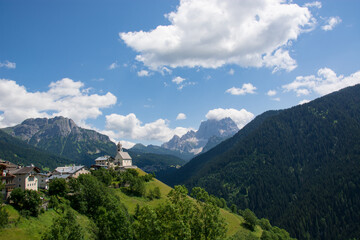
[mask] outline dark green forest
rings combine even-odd
[[[303,105],[276,112],[268,112],[256,118],[232,138],[222,143],[206,153],[195,158],[178,171],[166,176],[162,176],[163,181],[172,185],[184,183],[189,187],[197,186],[205,188],[209,193],[225,199],[229,205],[234,204],[240,209],[248,208],[254,211],[257,216],[267,218],[273,223],[289,231],[290,235],[302,239],[342,239],[359,238],[360,234],[360,106],[360,84],[328,95]]]
[[[52,169],[56,167],[61,165],[73,163],[73,161],[69,159],[58,156],[44,151],[28,144],[18,139],[13,137],[6,133],[0,130],[0,159],[7,160],[16,164],[27,166],[33,164],[41,168],[47,167]]]
[[[165,155],[150,153],[140,153],[135,151],[129,150],[128,151],[131,156],[132,156],[133,164],[145,171],[148,172],[156,172],[166,170],[170,168],[176,168],[176,166],[181,166],[185,164],[185,160],[179,158],[175,156],[169,155]]]

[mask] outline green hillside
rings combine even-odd
[[[253,210],[257,216],[268,218],[275,224],[284,228],[299,239],[343,239],[358,238],[360,234],[360,144],[360,84],[333,93],[306,104],[287,109],[270,116],[261,115],[248,125],[232,138],[222,143],[206,153],[195,158],[178,171],[164,178],[164,182],[172,184],[185,184],[189,187],[198,186],[205,188],[210,194],[226,199],[229,205],[234,203],[239,209],[249,208]],[[256,120],[260,124],[253,124]]]
[[[16,239],[40,239],[52,226],[53,221],[60,216],[59,211],[59,207],[56,211],[53,209],[48,210],[36,217],[25,217],[19,214],[19,211],[14,209],[11,205],[6,205],[5,209],[10,215],[10,223],[0,230],[0,239],[5,239],[9,240]],[[156,178],[145,183],[145,193],[157,187],[160,189],[160,198],[151,200],[145,197],[137,196],[126,194],[119,188],[113,188],[116,181],[112,183],[108,189],[112,196],[117,198],[119,207],[125,206],[125,211],[129,213],[130,219],[136,224],[137,219],[134,219],[138,207],[142,208],[147,207],[153,209],[167,204],[169,200],[168,195],[172,188],[157,180]],[[221,209],[219,214],[225,219],[226,225],[226,238],[230,240],[243,239],[259,239],[263,233],[263,230],[258,224],[252,232],[247,226],[243,217],[239,215],[231,213],[229,210]],[[95,224],[99,224],[89,212],[82,214],[78,211],[74,211],[75,213],[76,222],[80,224],[81,231],[84,233],[84,239],[95,239],[95,233],[98,231]],[[144,176],[147,174],[138,168],[139,176]],[[92,201],[93,200],[98,198],[96,194],[91,196]],[[103,179],[107,172],[103,172],[104,175],[98,179]],[[196,203],[194,199],[188,197],[189,200]],[[149,238],[141,238],[145,240],[151,239],[149,235]],[[114,239],[105,237],[104,237],[101,239]],[[90,186],[95,183],[89,182]],[[96,215],[98,210],[94,209]],[[276,231],[279,229],[275,227],[274,230]],[[283,229],[281,233],[284,234]]]

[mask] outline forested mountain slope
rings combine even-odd
[[[44,151],[26,143],[25,142],[13,137],[6,133],[0,130],[0,158],[14,163],[26,166],[33,164],[38,167],[42,168],[47,167],[51,169],[55,168],[60,165],[68,164],[73,163],[73,161]]]
[[[256,128],[249,129],[251,123],[232,138],[224,142],[206,153],[195,158],[187,164],[170,178],[164,179],[166,183],[174,184],[185,183],[188,187],[195,186],[203,187],[210,193],[226,199],[229,204],[235,203],[241,209],[248,207],[255,212],[257,216],[268,218],[271,222],[284,228],[299,239],[347,239],[360,237],[360,84],[333,93],[303,105],[296,106],[265,118]]]

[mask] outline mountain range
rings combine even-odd
[[[28,119],[13,127],[3,129],[0,133],[0,157],[18,164],[27,165],[34,164],[40,167],[52,169],[58,166],[72,163],[79,164],[83,164],[87,166],[91,166],[97,157],[105,155],[115,156],[116,152],[116,146],[108,137],[95,131],[82,128],[77,126],[73,120],[62,117],[49,118],[51,119],[44,118]],[[169,168],[175,168],[186,164],[183,159],[176,156],[178,152],[151,145],[147,147],[143,145],[139,144],[130,150],[124,150],[129,152],[133,159],[133,164],[148,172],[154,172],[167,170]],[[145,151],[147,148],[154,151]],[[177,155],[186,156],[186,154],[179,154]]]
[[[174,151],[179,151],[183,153],[191,154],[193,156],[198,154],[204,151],[204,149],[209,150],[211,147],[216,145],[227,138],[232,136],[239,131],[238,127],[232,119],[228,117],[220,120],[210,119],[201,123],[198,131],[190,131],[181,137],[176,135],[169,141],[161,145],[162,148],[168,149]],[[209,141],[211,139],[210,145],[205,148]]]
[[[268,218],[274,224],[284,228],[299,239],[351,239],[360,237],[360,103],[360,84],[330,94],[303,105],[299,105],[285,110],[265,112],[257,117],[231,138],[221,143],[207,152],[194,158],[180,169],[162,177],[161,180],[170,185],[184,184],[190,188],[194,186],[202,187],[215,196],[224,198],[229,205],[233,204],[242,209],[249,208],[255,212],[258,217]]]
[[[46,151],[72,160],[77,163],[90,166],[97,157],[104,155],[110,155],[114,156],[116,153],[116,145],[110,140],[108,136],[99,133],[95,131],[82,128],[77,126],[73,120],[59,116],[51,119],[44,118],[28,119],[17,125],[16,126],[3,129],[7,133],[24,141],[29,144]]]

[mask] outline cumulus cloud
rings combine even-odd
[[[239,129],[241,129],[242,128],[254,118],[254,114],[244,109],[239,110],[231,108],[227,109],[219,108],[211,110],[206,114],[206,118],[209,119],[221,120],[221,119],[229,117],[236,123]]]
[[[151,75],[149,71],[145,70],[140,70],[142,71],[137,72],[137,74],[139,77],[143,77],[150,76]]]
[[[185,120],[187,118],[185,114],[183,113],[179,113],[176,118],[176,120]]]
[[[111,64],[108,68],[110,70],[112,70],[119,67],[120,66],[116,63],[118,62],[115,62]]]
[[[106,108],[116,103],[117,99],[113,94],[109,92],[105,95],[91,94],[88,93],[87,89],[83,89],[84,85],[82,82],[77,82],[68,78],[64,78],[58,81],[50,83],[48,92],[29,92],[25,87],[18,84],[14,81],[5,79],[0,79],[0,114],[0,127],[5,127],[15,125],[28,118],[62,116],[71,118],[77,123],[81,125],[85,125],[85,120],[89,118],[95,119],[103,113],[99,110],[102,108]]]
[[[340,23],[341,23],[342,19],[341,21],[340,17],[336,16],[337,17],[331,17],[326,21],[326,25],[322,26],[322,29],[325,31],[329,31],[333,30],[334,27]]]
[[[304,6],[307,7],[312,7],[321,8],[322,7],[322,3],[318,1],[314,1],[314,2],[305,3]]]
[[[300,100],[299,105],[305,104],[311,101],[309,100],[305,99],[301,101]]]
[[[256,87],[254,86],[250,83],[246,83],[242,85],[242,88],[238,88],[234,87],[231,88],[226,90],[226,93],[228,93],[232,95],[238,95],[253,94],[255,93]]]
[[[184,81],[186,80],[186,79],[179,76],[178,76],[174,78],[173,77],[172,82],[173,82],[179,85],[180,84]]]
[[[0,62],[0,67],[3,67],[11,69],[15,69],[16,67],[16,63],[8,61],[7,59],[6,61],[2,62]]]
[[[127,115],[112,114],[106,116],[106,131],[113,131],[114,135],[113,137],[120,138],[128,138],[136,140],[146,140],[155,141],[153,140],[164,142],[168,141],[175,135],[181,136],[191,129],[180,127],[173,129],[169,127],[169,121],[163,119],[159,119],[153,122],[148,123],[144,124],[138,119],[134,113],[131,113]]]
[[[267,93],[268,96],[275,96],[277,93],[277,91],[273,90],[269,90]]]
[[[335,72],[328,68],[322,68],[317,71],[317,76],[313,75],[307,76],[300,76],[296,77],[295,81],[281,87],[287,92],[293,91],[298,95],[296,96],[308,95],[313,92],[319,95],[324,95],[341,89],[346,87],[355,85],[360,83],[360,71],[355,72],[349,76],[345,77],[343,75],[337,76]]]
[[[227,64],[235,64],[245,67],[266,67],[290,71],[296,67],[296,61],[291,58],[287,49],[291,40],[296,40],[301,33],[312,30],[315,20],[307,7],[302,7],[289,1],[278,0],[181,0],[177,10],[166,15],[170,25],[160,25],[149,31],[127,32],[119,33],[120,38],[130,47],[139,53],[135,58],[153,70],[160,70],[164,65],[172,68],[181,67],[192,67],[217,68]]]
[[[234,75],[235,72],[234,69],[231,68],[228,73],[230,75]]]

